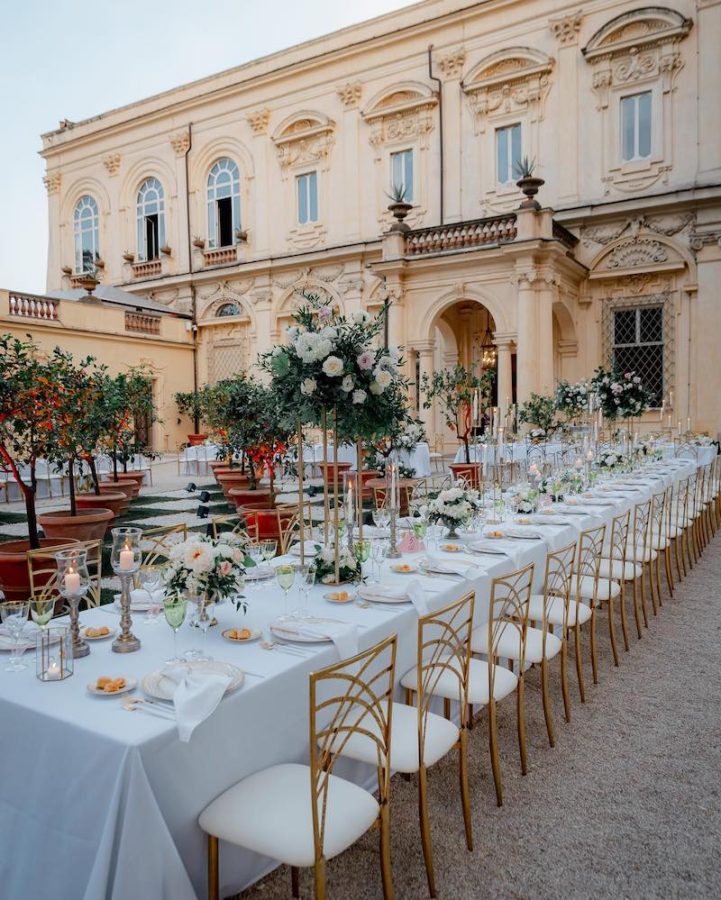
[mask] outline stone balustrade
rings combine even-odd
[[[9,315],[21,318],[49,321],[58,321],[59,301],[35,295],[9,292]]]
[[[129,332],[156,335],[160,335],[161,321],[161,317],[157,315],[142,313],[131,311],[125,311],[125,329]]]
[[[496,244],[514,240],[516,236],[516,214],[509,214],[409,231],[405,235],[405,255],[414,256],[459,250],[464,250],[491,244]]]

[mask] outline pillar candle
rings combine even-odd
[[[72,596],[76,595],[80,593],[80,574],[72,570],[68,570],[64,579],[65,588],[66,592]]]
[[[126,548],[120,551],[119,558],[119,569],[122,571],[129,571],[133,569],[134,563],[134,555],[133,551],[130,547],[126,546]]]
[[[692,428],[691,427],[691,417],[687,418],[687,423],[686,428],[687,432],[691,432]]]

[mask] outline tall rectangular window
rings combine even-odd
[[[621,98],[621,112],[622,156],[624,162],[648,159],[651,155],[651,111],[652,95],[650,91]]]
[[[646,306],[614,310],[612,359],[615,369],[621,373],[633,371],[640,377],[643,384],[652,394],[652,405],[660,407],[664,396],[664,341],[663,306]]]
[[[297,186],[297,209],[298,223],[302,225],[318,221],[317,172],[312,172],[297,176],[296,180]]]
[[[405,202],[414,203],[414,184],[413,161],[413,151],[409,149],[392,153],[390,157],[391,163],[391,190],[403,189]]]
[[[515,124],[510,126],[496,129],[496,145],[497,179],[498,184],[507,184],[515,182],[518,178],[517,167],[521,159],[521,124]]]

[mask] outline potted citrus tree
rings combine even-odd
[[[187,435],[189,444],[195,446],[203,443],[208,438],[208,434],[200,431],[201,422],[203,418],[204,408],[203,395],[201,390],[187,392],[178,392],[173,396],[180,416],[185,416],[189,418],[193,421],[194,432]],[[182,421],[179,418],[178,425]]]

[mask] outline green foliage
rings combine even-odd
[[[425,409],[431,409],[434,399],[439,399],[446,426],[455,432],[465,446],[466,462],[470,462],[469,445],[469,437],[473,426],[472,413],[474,398],[478,398],[479,407],[483,409],[488,405],[494,378],[494,373],[484,371],[478,376],[460,365],[456,365],[453,369],[445,369],[434,373],[430,379],[426,373],[421,380],[421,390],[425,397],[423,405]]]
[[[529,400],[519,408],[519,422],[535,425],[549,435],[556,427],[555,419],[556,405],[553,397],[548,397],[532,393]]]
[[[184,415],[191,419],[194,423],[204,421],[204,409],[203,396],[201,391],[192,391],[188,392],[178,392],[173,396],[180,415]]]
[[[524,178],[532,177],[536,167],[535,158],[530,158],[526,156],[516,162],[514,169],[515,174],[517,179],[520,180]]]

